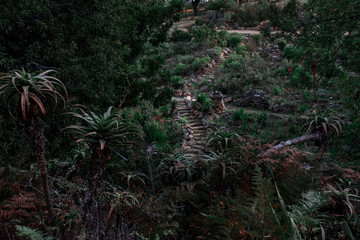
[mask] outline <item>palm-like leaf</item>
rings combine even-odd
[[[329,136],[331,132],[331,130],[335,132],[338,137],[341,134],[342,130],[343,122],[341,119],[336,116],[330,115],[329,117],[319,116],[318,114],[307,119],[307,122],[302,126],[302,130],[307,133],[313,132],[320,131],[324,132],[327,136]]]
[[[106,146],[115,145],[128,146],[133,143],[127,138],[131,135],[136,135],[143,138],[141,127],[133,123],[129,123],[120,118],[118,114],[112,111],[113,107],[109,107],[107,111],[102,115],[80,109],[81,113],[67,113],[80,120],[81,120],[81,125],[72,125],[65,128],[66,129],[73,129],[77,136],[77,142],[81,142],[84,141],[90,144],[100,144],[100,149],[103,150]]]
[[[212,144],[215,146],[223,146],[226,148],[228,148],[233,140],[237,140],[239,137],[240,136],[236,133],[232,131],[224,130],[218,130],[214,132],[213,132],[208,136],[207,141],[207,145],[211,145]]]
[[[36,75],[30,74],[23,70],[16,70],[6,74],[0,74],[0,95],[6,95],[8,103],[12,97],[20,97],[21,114],[24,120],[26,120],[27,113],[29,109],[31,104],[36,104],[44,115],[46,113],[45,106],[40,98],[44,98],[49,95],[54,101],[54,106],[53,111],[57,106],[59,97],[62,100],[64,108],[66,104],[66,100],[68,97],[66,88],[62,82],[58,79],[50,75],[51,74],[57,72],[53,70],[48,70]],[[65,93],[65,97],[58,91],[59,87]],[[10,107],[8,106],[10,115],[13,116],[10,110]]]

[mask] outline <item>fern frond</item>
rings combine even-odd
[[[54,240],[54,238],[49,236],[45,236],[38,230],[29,228],[29,227],[24,226],[16,225],[16,228],[18,232],[18,236],[22,236],[26,237],[31,240]]]

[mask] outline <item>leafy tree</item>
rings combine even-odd
[[[282,30],[286,32],[288,37],[292,37],[295,46],[302,54],[299,61],[303,66],[312,76],[312,83],[315,94],[315,99],[317,98],[316,94],[320,83],[327,83],[327,80],[336,77],[340,77],[347,76],[350,71],[360,72],[360,54],[359,56],[360,46],[360,28],[359,24],[360,14],[359,1],[355,0],[310,0],[305,3],[295,0],[291,0],[282,11],[282,17],[278,23],[280,22]]]
[[[13,71],[9,73],[1,74],[0,81],[0,95],[5,95],[10,115],[14,117],[11,110],[10,104],[18,104],[12,107],[16,109],[18,119],[20,124],[24,126],[25,133],[29,138],[34,150],[37,159],[41,174],[44,193],[50,219],[53,217],[54,213],[51,201],[49,186],[47,176],[47,170],[45,156],[45,138],[43,130],[44,123],[40,117],[39,109],[41,110],[41,114],[45,114],[46,112],[45,106],[41,99],[50,96],[54,102],[54,110],[57,106],[58,98],[62,100],[65,108],[67,93],[66,89],[62,82],[51,74],[55,70],[49,70],[36,75],[28,73],[23,70],[21,71]],[[58,90],[59,88],[65,92],[65,98]],[[16,98],[14,103],[13,98]]]
[[[112,105],[118,105],[126,97],[126,102],[131,102],[144,92],[143,82],[144,78],[155,82],[155,77],[150,77],[146,74],[147,68],[138,59],[147,49],[165,40],[167,32],[178,17],[178,13],[183,3],[183,0],[141,0],[137,1],[127,0],[110,0],[102,1],[70,0],[65,2],[61,0],[49,1],[21,0],[19,1],[5,1],[0,10],[0,33],[1,37],[0,52],[0,71],[7,72],[11,69],[18,69],[25,67],[32,70],[39,69],[57,69],[77,102],[102,108]]]

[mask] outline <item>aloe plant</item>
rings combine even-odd
[[[46,108],[43,100],[50,96],[53,100],[53,111],[57,107],[59,98],[63,103],[64,108],[66,104],[67,92],[65,87],[62,81],[51,75],[57,71],[49,70],[36,74],[29,73],[24,70],[15,70],[9,73],[4,73],[0,74],[0,95],[5,96],[6,102],[10,115],[14,120],[16,115],[20,123],[24,125],[24,129],[32,144],[37,160],[40,169],[45,199],[47,206],[50,219],[51,219],[54,213],[51,201],[48,181],[47,176],[47,172],[45,156],[45,139],[43,129],[44,123],[39,116],[46,114]],[[14,98],[18,105],[14,107],[11,104]],[[59,90],[63,91],[65,95],[61,94]],[[15,108],[16,110],[16,114],[13,113]]]
[[[131,136],[137,136],[142,137],[143,135],[141,128],[133,123],[129,123],[120,118],[119,112],[113,112],[114,107],[109,107],[107,111],[103,114],[98,114],[79,108],[80,113],[71,112],[67,113],[80,120],[79,124],[66,127],[65,129],[71,129],[76,134],[77,142],[83,142],[89,145],[92,150],[92,153],[88,183],[89,190],[85,198],[84,204],[86,209],[89,208],[93,197],[97,196],[97,191],[99,188],[103,174],[106,168],[108,162],[111,158],[111,153],[114,152],[123,158],[125,158],[117,152],[111,147],[115,146],[130,147],[134,143],[128,138]]]

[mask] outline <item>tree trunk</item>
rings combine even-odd
[[[192,6],[194,11],[194,15],[197,16],[198,14],[198,6],[200,2],[200,0],[192,0]]]
[[[25,122],[26,132],[30,139],[34,150],[40,171],[41,175],[44,194],[50,220],[51,221],[53,220],[54,212],[51,200],[50,193],[50,188],[48,182],[47,173],[47,169],[45,157],[45,139],[43,129],[44,124],[42,120],[38,116],[37,109],[34,103],[31,107],[30,113],[27,120]]]
[[[242,6],[243,2],[243,0],[237,0],[238,3],[240,7]]]
[[[283,142],[264,152],[259,155],[261,157],[265,157],[270,155],[274,153],[287,146],[289,146],[297,144],[308,141],[318,141],[323,142],[324,137],[324,133],[320,132],[316,132],[311,134],[305,135]]]
[[[94,148],[90,165],[90,170],[87,179],[88,190],[86,191],[84,199],[82,205],[83,211],[83,215],[82,217],[84,225],[90,227],[95,227],[91,223],[87,221],[87,217],[88,213],[96,214],[93,210],[91,212],[93,200],[95,200],[99,195],[104,186],[103,178],[103,174],[106,168],[109,158],[110,160],[109,150],[106,146],[102,151],[100,148]]]

